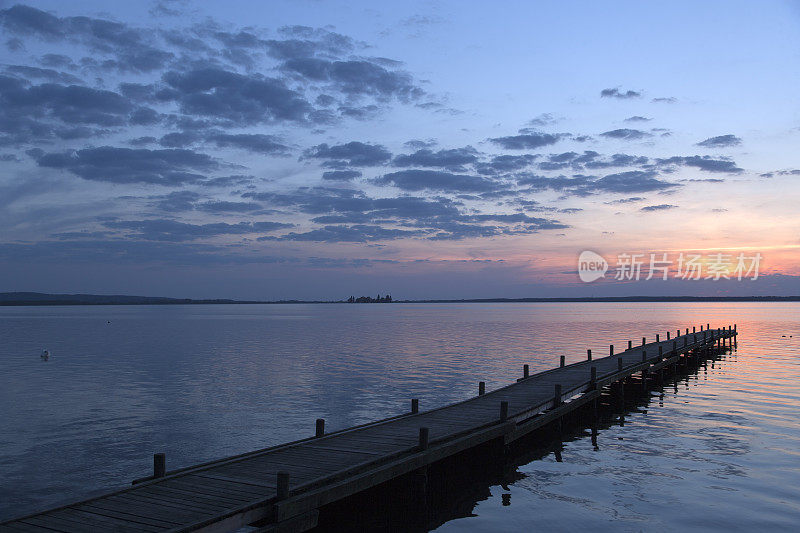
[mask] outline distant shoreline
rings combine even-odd
[[[63,294],[50,294],[23,292],[0,293],[0,306],[85,306],[108,305],[216,305],[233,304],[242,305],[265,304],[275,305],[286,304],[322,304],[349,303],[344,300],[334,301],[310,300],[249,301],[226,299],[187,299],[117,295]],[[673,302],[680,303],[703,302],[795,302],[800,301],[800,296],[733,296],[729,297],[719,296],[624,296],[620,297],[575,297],[535,298],[490,298],[398,300],[383,303],[565,303],[596,302],[600,303],[659,302],[666,303]]]

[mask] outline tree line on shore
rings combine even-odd
[[[375,298],[368,296],[361,296],[359,297],[351,296],[345,301],[348,303],[390,303],[393,301],[391,295],[387,294],[383,297],[379,294]]]

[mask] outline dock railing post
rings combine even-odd
[[[485,393],[485,383],[484,381],[480,381],[478,385],[478,395],[484,395]]]
[[[277,500],[286,500],[289,496],[289,489],[290,475],[288,471],[277,471],[277,494],[276,496]]]
[[[429,441],[429,427],[419,427],[419,450],[423,451],[428,449]]]
[[[320,418],[321,419],[316,419],[316,428],[315,435],[316,437],[320,437],[324,436],[325,432],[325,420]]]
[[[666,334],[666,339],[669,340],[670,340],[670,334],[669,330]]]
[[[588,361],[592,361],[592,351],[591,349],[587,349],[587,359]]]
[[[416,415],[419,411],[419,399],[415,398],[411,400],[411,413]]]
[[[610,345],[609,352],[610,356],[613,356],[614,354],[614,344]]]
[[[153,456],[153,478],[160,478],[166,476],[166,470],[165,453],[155,453]]]
[[[646,337],[642,337],[642,345],[643,347],[646,343]]]
[[[660,335],[658,334],[656,334],[655,337],[656,340],[655,341],[656,343],[660,342]]]
[[[508,415],[508,409],[509,405],[507,400],[506,402],[505,400],[500,402],[500,422],[503,422],[507,421]]]
[[[564,367],[565,365],[565,357],[566,356],[562,355],[560,357],[560,367]]]
[[[524,364],[523,367],[523,376],[524,378],[528,378],[529,376],[529,366],[528,364]]]
[[[630,350],[632,347],[632,342],[630,339],[628,342],[628,349]]]

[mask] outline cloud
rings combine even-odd
[[[337,225],[332,225],[302,233],[291,232],[279,237],[259,237],[259,241],[268,240],[308,241],[323,242],[361,242],[391,240],[422,235],[426,232],[419,230],[393,229],[375,225],[356,224],[351,226]]]
[[[382,99],[395,98],[400,101],[407,102],[417,99],[424,95],[424,91],[414,84],[412,77],[406,72],[388,69],[381,65],[365,60],[355,60],[333,61],[320,58],[303,57],[289,59],[283,63],[282,68],[285,72],[292,74],[299,74],[302,78],[316,82],[327,82],[333,85],[338,91],[351,96],[371,95]]]
[[[654,98],[650,101],[653,103],[666,103],[670,104],[678,102],[677,101],[677,99],[673,97],[656,97],[658,98]]]
[[[600,92],[601,97],[623,99],[628,99],[637,98],[641,97],[641,93],[632,90],[628,90],[622,93],[618,88],[609,88],[605,89]]]
[[[195,203],[203,197],[200,194],[192,191],[174,191],[168,194],[150,197],[149,199],[158,200],[151,205],[163,211],[172,213],[191,210],[195,208]]]
[[[695,155],[693,156],[676,156],[669,158],[656,160],[658,163],[664,165],[671,165],[671,164],[695,167],[705,171],[714,172],[739,173],[744,170],[736,166],[736,163],[727,159],[715,159],[709,156],[701,156]]]
[[[69,126],[80,125],[93,125],[105,127],[120,126],[126,123],[128,115],[133,109],[133,105],[120,95],[111,91],[96,89],[74,85],[65,86],[51,83],[30,86],[29,82],[15,78],[0,75],[0,131],[15,136],[26,141],[41,139],[51,136],[53,131],[52,120]],[[43,119],[49,122],[36,122]]]
[[[112,54],[115,58],[102,61],[91,61],[87,63],[98,68],[137,72],[150,72],[161,69],[175,56],[171,53],[151,46],[152,32],[131,27],[123,23],[82,16],[61,18],[29,6],[15,5],[8,9],[0,11],[0,23],[8,32],[28,37],[35,36],[45,41],[65,41],[84,45],[96,52],[103,54]]]
[[[554,190],[562,192],[569,196],[585,196],[603,193],[637,193],[668,190],[681,186],[677,184],[658,179],[655,171],[628,171],[619,173],[610,174],[602,177],[579,175],[568,177],[563,176],[551,177],[533,175],[521,176],[516,183],[520,185],[530,187],[532,191]]]
[[[148,220],[118,221],[105,222],[104,226],[110,229],[121,230],[129,230],[134,233],[127,234],[127,238],[141,239],[153,241],[181,242],[223,235],[242,235],[256,233],[268,232],[294,226],[290,224],[275,222],[241,222],[236,224],[216,223],[197,225],[165,219],[150,219]]]
[[[232,147],[243,149],[255,153],[277,155],[288,155],[290,150],[277,136],[262,134],[237,134],[215,133],[208,137],[208,140],[216,144],[216,146],[221,148]]]
[[[485,175],[493,175],[521,170],[533,164],[540,155],[528,154],[522,155],[500,155],[492,157],[490,161],[486,162],[480,162],[475,164],[476,171],[480,174]]]
[[[552,113],[542,113],[529,121],[528,120],[528,125],[542,127],[556,124],[561,120],[555,117]]]
[[[632,116],[625,119],[623,120],[626,122],[645,122],[650,121],[653,119],[641,116],[640,116],[636,115],[638,116]]]
[[[631,197],[619,199],[613,201],[605,202],[608,205],[610,205],[632,203],[644,200],[645,198],[636,196],[638,197]]]
[[[218,201],[209,201],[195,205],[197,210],[213,213],[246,213],[261,210],[262,208],[261,204],[253,202]]]
[[[667,210],[676,208],[679,206],[668,204],[661,204],[657,205],[653,205],[642,207],[640,211],[648,212],[659,211]]]
[[[384,146],[353,141],[345,144],[330,146],[324,143],[306,150],[303,154],[304,158],[325,159],[323,166],[334,168],[340,168],[345,166],[358,167],[380,166],[388,162],[392,154]]]
[[[489,141],[506,149],[518,150],[525,149],[533,149],[554,144],[567,135],[565,134],[553,134],[537,132],[533,132],[524,134],[494,138],[490,138]]]
[[[435,139],[422,140],[414,139],[406,142],[404,144],[406,147],[417,150],[425,148],[431,148],[437,145],[438,143]]]
[[[406,191],[416,191],[427,190],[457,193],[476,193],[492,191],[498,189],[501,185],[496,181],[485,177],[430,170],[405,170],[386,174],[372,181],[378,185],[392,185]]]
[[[731,134],[719,136],[709,138],[696,144],[699,146],[713,148],[731,147],[741,145],[742,139]]]
[[[71,84],[81,84],[82,80],[70,74],[50,69],[44,69],[36,67],[20,65],[13,65],[6,67],[5,71],[13,76],[17,76],[22,78],[35,79],[42,79],[50,83]]]
[[[451,168],[458,168],[464,165],[473,163],[478,160],[478,153],[471,145],[463,148],[440,150],[435,152],[427,148],[421,149],[412,154],[402,154],[395,157],[392,163],[395,166],[410,167],[408,166]]]
[[[361,171],[351,170],[336,170],[334,171],[327,171],[323,173],[322,178],[323,180],[334,181],[349,181],[361,177],[362,175]]]
[[[653,136],[651,134],[640,130],[623,128],[609,131],[599,134],[602,136],[608,138],[631,140],[637,140]]]
[[[673,183],[667,182],[657,179],[657,174],[652,171],[628,171],[625,172],[610,174],[598,179],[594,180],[587,185],[587,190],[599,192],[630,193],[668,190],[679,186]]]
[[[157,150],[104,147],[82,149],[73,152],[51,153],[35,153],[36,162],[40,167],[64,169],[86,180],[120,183],[143,183],[172,186],[201,181],[205,176],[196,173],[216,170],[219,164],[207,155],[181,149],[171,149]]]
[[[313,108],[301,93],[289,88],[283,80],[255,75],[245,75],[214,67],[204,67],[183,72],[173,71],[166,72],[163,77],[170,90],[160,91],[160,99],[176,101],[184,114],[222,119],[240,125],[249,125],[281,121],[305,122],[313,119]]]
[[[563,229],[567,226],[556,220],[534,217],[521,213],[461,213],[459,202],[443,197],[426,198],[411,196],[404,196],[393,198],[370,198],[360,191],[317,187],[300,189],[287,193],[247,193],[243,196],[283,207],[293,207],[301,212],[317,214],[310,221],[325,227],[274,237],[267,236],[261,240],[308,240],[322,242],[363,242],[401,238],[422,238],[434,240],[453,240],[474,237],[486,237],[509,234],[527,234],[550,229]],[[380,231],[376,228],[382,228],[389,231]]]

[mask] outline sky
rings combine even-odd
[[[800,1],[617,2],[342,2],[318,1],[155,2],[48,1],[21,3],[0,1],[0,291],[124,294],[201,298],[338,300],[353,296],[391,293],[394,299],[662,295],[800,295],[800,184],[800,68]],[[580,279],[578,257],[589,250],[606,259],[606,275],[588,284]],[[670,267],[647,280],[657,258]],[[688,259],[702,269],[687,277]]]

